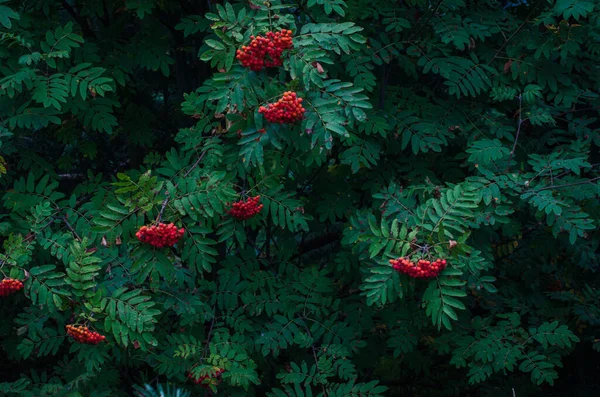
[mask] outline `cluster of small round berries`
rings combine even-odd
[[[303,99],[298,97],[296,93],[291,91],[284,92],[284,96],[276,102],[259,108],[259,113],[263,115],[268,122],[273,123],[293,123],[303,119],[305,110],[302,104]]]
[[[239,220],[245,220],[251,218],[260,212],[263,208],[263,204],[259,204],[260,196],[254,196],[256,197],[251,197],[246,200],[241,200],[237,202],[234,202],[228,212],[230,215]]]
[[[243,46],[237,50],[236,58],[240,61],[243,66],[249,68],[254,71],[258,71],[265,67],[277,67],[283,64],[281,57],[283,51],[292,47],[292,31],[283,29],[279,32],[267,32],[266,37],[256,36],[250,36],[251,40],[248,46]]]
[[[67,334],[73,338],[77,343],[84,344],[91,344],[95,345],[105,340],[105,336],[101,335],[97,332],[93,331],[90,331],[87,327],[83,326],[70,325],[66,325],[66,330]]]
[[[402,257],[397,259],[393,259],[389,261],[394,269],[413,278],[429,278],[436,277],[442,270],[446,268],[446,260],[438,259],[433,262],[423,259],[418,260],[416,263],[412,262],[408,258]]]
[[[200,376],[196,379],[192,373],[188,373],[188,378],[191,379],[194,384],[200,385],[203,387],[208,388],[209,386],[210,381],[214,379],[216,384],[220,382],[221,376],[225,371],[226,370],[218,368],[215,372],[214,377],[212,377],[208,375],[204,375]],[[209,382],[205,382],[208,378]]]
[[[141,243],[147,243],[155,247],[161,248],[163,247],[172,246],[179,241],[185,232],[184,228],[179,229],[172,223],[168,224],[162,223],[157,226],[142,226],[135,235]]]
[[[0,297],[5,297],[10,295],[22,289],[24,284],[20,281],[16,279],[8,278],[4,278],[0,283]]]

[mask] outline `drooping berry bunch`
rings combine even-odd
[[[303,119],[305,110],[302,104],[303,99],[298,97],[296,93],[291,91],[288,91],[284,93],[282,98],[275,102],[259,108],[259,113],[263,115],[268,122],[273,123],[293,123]]]
[[[158,248],[172,246],[179,241],[185,232],[185,228],[178,228],[172,223],[169,224],[161,223],[156,226],[142,226],[135,235],[141,243],[146,243]]]
[[[202,387],[209,388],[209,384],[210,384],[212,380],[216,385],[220,382],[221,376],[225,371],[224,369],[218,368],[215,371],[213,378],[209,375],[202,375],[197,378],[190,372],[188,375],[188,378],[191,379],[194,384],[201,385]],[[208,379],[210,381],[205,381]]]
[[[254,71],[258,71],[265,67],[277,67],[283,64],[281,57],[283,51],[292,47],[292,31],[284,29],[278,32],[270,32],[266,33],[266,37],[258,36],[250,36],[251,41],[247,46],[243,46],[237,50],[236,57],[244,67],[247,67]]]
[[[230,215],[239,220],[245,220],[251,218],[260,212],[263,208],[263,204],[260,204],[260,196],[254,196],[256,197],[251,197],[245,200],[241,200],[233,203],[231,207],[228,211]]]
[[[446,260],[438,259],[433,262],[424,259],[420,259],[416,262],[412,262],[409,258],[402,257],[397,259],[393,259],[389,261],[394,269],[413,278],[429,278],[436,277],[446,266]]]
[[[0,297],[5,297],[10,295],[22,289],[24,284],[20,281],[16,279],[8,278],[4,278],[0,283]]]
[[[89,330],[87,327],[80,325],[66,325],[66,330],[67,334],[73,338],[77,343],[84,344],[90,344],[95,345],[105,340],[105,336],[102,335],[97,332]]]

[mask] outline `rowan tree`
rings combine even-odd
[[[0,394],[10,396],[170,396],[201,395],[290,397],[469,396],[585,395],[597,389],[600,313],[598,282],[599,163],[600,7],[596,1],[390,0],[227,1],[158,0],[0,0],[0,350]]]

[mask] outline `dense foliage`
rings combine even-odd
[[[0,394],[30,396],[88,396],[174,395],[272,396],[525,396],[537,393],[596,393],[600,323],[600,292],[598,285],[599,204],[600,4],[593,0],[550,0],[506,2],[491,0],[329,0],[204,2],[191,0],[0,0],[0,278],[7,279],[0,301]]]

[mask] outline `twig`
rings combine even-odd
[[[301,1],[298,1],[297,4],[306,15],[310,18],[313,23],[316,23],[316,19],[309,13],[307,8],[305,6]]]
[[[600,177],[596,177],[591,179],[583,181],[572,183],[560,185],[553,185],[545,187],[535,190],[535,192],[544,191],[542,190],[556,189],[574,186],[591,183],[597,180],[600,180]]]
[[[308,252],[318,249],[322,248],[330,244],[333,244],[339,241],[341,234],[340,232],[333,232],[326,234],[307,241],[302,244],[298,246],[298,252],[289,259],[295,259],[299,257]]]
[[[266,242],[265,246],[266,256],[269,261],[270,259],[270,253],[271,237],[270,218],[267,218],[267,221],[265,221],[266,233]]]
[[[322,170],[328,165],[328,161],[324,161],[321,165],[303,184],[298,190],[297,188],[297,192],[302,193],[303,193],[306,188],[310,185]],[[328,159],[329,161],[329,157],[328,155]]]
[[[316,354],[316,350],[314,344],[311,344],[312,351],[315,362],[315,363],[317,370],[319,370],[318,363],[317,355]],[[323,395],[326,397],[328,397],[328,394],[324,384],[320,385],[322,386]],[[307,329],[308,331],[308,328]]]
[[[512,388],[512,391],[513,397],[516,397],[516,393],[514,388]]]
[[[585,108],[579,109],[574,109],[566,111],[561,113],[554,117],[559,117],[567,114],[572,113],[584,111],[596,109],[600,108],[600,106],[594,106],[592,107]]]
[[[518,127],[512,149],[510,153],[510,157],[512,158],[516,149],[517,144],[522,124],[523,124],[522,115],[522,95],[518,95],[517,98],[519,102],[519,112]]]
[[[187,172],[183,175],[184,178],[188,176],[198,165],[200,163],[207,152],[207,150],[204,150],[201,154],[198,159]]]
[[[69,230],[73,233],[78,241],[81,241],[81,238],[80,238],[75,230],[70,224],[66,218],[66,216],[63,216],[62,219],[65,224]]]
[[[381,67],[381,83],[379,93],[379,107],[380,109],[384,109],[385,100],[385,96],[387,83],[386,72],[385,63],[383,63]],[[389,69],[391,70],[391,66]]]
[[[161,221],[163,213],[168,203],[169,199],[169,194],[167,190],[166,195],[166,196],[162,203],[161,209],[156,219],[156,223],[159,223]],[[199,164],[200,163],[207,152],[207,150],[204,150],[201,154],[197,160],[183,176],[183,178],[187,177]],[[178,183],[173,186],[177,188],[179,183]]]
[[[46,228],[52,224],[56,219],[54,216],[51,216],[49,221],[43,226],[39,229],[40,231]],[[35,238],[35,234],[30,234],[24,239],[29,240],[31,240]]]
[[[411,36],[409,37],[409,41],[418,36],[429,22],[434,15],[436,15],[438,10],[444,2],[444,0],[439,0],[436,6],[435,10],[430,13],[429,14],[427,20],[426,19],[424,23],[419,23],[418,26],[419,30],[415,29]],[[421,19],[419,19],[419,22],[421,22]]]
[[[542,2],[543,1],[540,1],[532,8],[530,12],[526,17],[522,24],[516,29],[502,45],[498,50],[496,53],[488,63],[489,66],[498,56],[504,48],[520,30],[524,27],[527,22],[529,22],[529,19],[533,14],[536,9]]]
[[[109,26],[110,24],[110,20],[109,13],[107,5],[106,0],[103,0],[103,4],[104,20],[102,21],[105,26]]]
[[[84,174],[80,173],[65,173],[63,174],[58,174],[58,177],[62,179],[76,179],[83,178],[84,176]]]
[[[574,172],[570,170],[569,170],[555,176],[553,177],[556,178],[560,178],[568,174]],[[594,163],[596,164],[591,164],[591,168],[592,168],[600,164],[600,163]]]
[[[216,318],[214,311],[213,314],[213,318],[210,327],[209,332],[207,336],[207,340],[202,356],[200,360],[201,362],[203,361],[205,357],[209,346],[210,340]]]
[[[95,34],[88,24],[86,19],[81,17],[69,3],[65,0],[62,1],[63,6],[67,11],[73,18],[82,28],[83,31],[89,36],[94,36],[95,38]]]
[[[318,360],[316,352],[316,349],[313,342],[311,345],[312,352],[314,359],[316,368],[320,373],[319,367]],[[313,338],[309,328],[308,327],[303,320],[304,326],[309,336],[311,339]],[[326,389],[324,385],[322,383],[322,386],[323,396],[328,397],[328,394]]]
[[[166,195],[166,196],[162,203],[162,205],[156,220],[157,225],[161,221],[163,213],[169,200],[169,194],[167,190]]]

